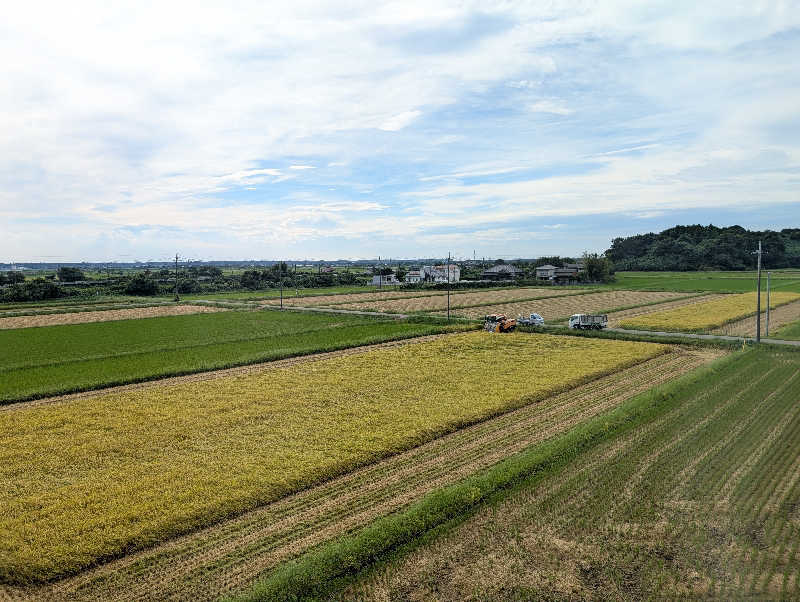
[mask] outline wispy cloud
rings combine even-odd
[[[400,131],[408,126],[421,115],[421,111],[415,110],[410,111],[406,111],[393,116],[379,125],[378,128],[385,131]]]

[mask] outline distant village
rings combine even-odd
[[[456,263],[451,264],[425,265],[418,269],[413,269],[399,273],[400,269],[386,274],[382,273],[373,276],[370,284],[376,286],[427,283],[455,283],[461,281],[461,269]],[[578,281],[578,276],[585,268],[583,261],[579,261],[575,263],[567,263],[562,267],[547,264],[535,268],[535,279],[553,284],[570,284]],[[481,272],[481,280],[489,281],[512,280],[522,277],[523,270],[511,264],[503,263],[493,266]]]

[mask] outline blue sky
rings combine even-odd
[[[177,252],[193,259],[346,258],[441,256],[516,257],[603,251],[614,237],[693,223],[779,229],[800,226],[800,3],[662,2],[439,3],[381,3],[211,3],[16,3],[0,23],[0,98],[0,261],[161,260]]]

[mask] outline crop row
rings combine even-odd
[[[623,328],[676,332],[700,332],[712,330],[750,315],[755,315],[756,301],[756,293],[744,293],[689,306],[656,312],[625,320],[619,325]],[[770,299],[770,307],[774,308],[800,299],[800,293],[784,292],[772,292]],[[766,307],[766,294],[762,293],[762,307]]]
[[[630,291],[608,291],[603,292],[535,300],[515,303],[496,304],[457,310],[451,313],[456,316],[470,318],[480,318],[487,314],[496,313],[501,313],[512,316],[525,315],[535,312],[543,316],[546,322],[557,322],[565,319],[575,313],[592,313],[671,300],[687,296],[685,293],[665,292]]]
[[[533,288],[510,288],[512,289],[489,290],[466,293],[451,294],[449,301],[451,309],[454,309],[531,300],[587,294],[593,292],[592,289]],[[399,299],[389,299],[381,301],[350,303],[336,306],[344,309],[361,310],[396,313],[440,311],[447,308],[448,300],[446,295],[440,295],[433,297],[415,297]]]
[[[424,599],[433,594],[442,599],[516,597],[508,592],[523,592],[528,599],[592,598],[661,599],[796,599],[800,593],[800,516],[797,501],[800,497],[800,411],[795,394],[800,383],[800,354],[747,352],[682,392],[661,397],[661,409],[651,420],[597,445],[566,469],[555,471],[466,520],[461,526],[366,575],[341,596],[346,599]]]
[[[277,499],[292,492],[500,412],[506,411],[666,352],[669,348],[653,344],[533,335],[494,337],[479,332],[454,335],[423,343],[297,365],[251,375],[117,393],[0,413],[0,478],[6,485],[0,493],[0,505],[7,510],[0,519],[0,531],[9,534],[0,541],[0,581],[20,583],[73,573],[102,558],[147,545]],[[518,366],[536,366],[536,379],[518,378]]]
[[[125,558],[45,588],[28,590],[29,596],[100,600],[113,597],[118,599],[167,598],[179,595],[187,598],[208,599],[245,586],[261,572],[317,542],[401,507],[434,488],[457,480],[527,446],[566,431],[576,424],[603,412],[635,394],[711,359],[714,355],[675,351],[547,399],[464,429],[245,515],[173,541],[129,558]]]

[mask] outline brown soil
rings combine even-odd
[[[796,321],[800,320],[800,301],[796,301],[770,310],[770,333],[773,335],[779,328]],[[754,311],[754,315],[725,325],[712,331],[712,334],[716,334],[736,336],[753,337],[756,333],[756,318]],[[762,336],[766,336],[766,312],[762,312],[761,317],[761,322]]]
[[[202,313],[225,311],[225,309],[217,307],[193,305],[173,305],[152,307],[95,311],[85,311],[70,313],[47,314],[0,318],[0,329],[14,329],[58,325],[123,320]]]
[[[672,352],[558,395],[464,429],[228,521],[123,558],[45,587],[31,588],[0,588],[0,599],[83,599],[87,600],[180,599],[208,599],[243,590],[267,570],[317,544],[402,507],[435,488],[452,483],[521,450],[563,432],[637,394],[719,356],[718,352],[674,348]]]

